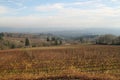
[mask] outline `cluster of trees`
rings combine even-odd
[[[22,41],[15,41],[7,39],[6,38],[6,37],[4,33],[0,33],[0,50],[7,49],[21,48],[26,46],[30,46],[30,42],[28,38],[24,39],[26,40],[21,42]]]
[[[111,45],[120,45],[120,36],[111,35],[109,34],[110,35],[105,35],[99,36],[96,40],[96,44]]]
[[[120,36],[110,35],[112,34],[108,34],[104,35],[92,35],[82,36],[76,39],[79,40],[80,43],[83,44],[81,43],[85,43],[88,44],[86,43],[94,44],[107,45],[120,45]]]
[[[47,37],[47,42],[49,42],[54,45],[61,45],[62,43],[62,39],[54,37]]]
[[[62,39],[59,38],[52,35],[53,36],[49,35],[51,36],[43,35],[42,36],[44,37],[41,37],[41,34],[39,39],[39,37],[36,33],[35,37],[35,39],[33,34],[31,38],[31,33],[30,35],[28,34],[22,34],[20,32],[20,35],[23,35],[21,36],[23,37],[19,36],[19,33],[15,34],[16,33],[9,33],[11,34],[7,33],[0,33],[0,50],[3,49],[12,49],[17,48],[32,47],[36,47],[45,46],[60,45],[62,44]],[[37,35],[37,39],[36,37]]]
[[[28,38],[26,38],[24,43],[22,42],[18,42],[9,40],[1,39],[0,42],[0,50],[9,49],[19,48],[28,47],[30,46],[30,43]]]

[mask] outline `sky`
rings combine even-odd
[[[76,29],[95,28],[113,28],[120,29],[120,0],[0,0],[0,27],[15,28],[43,28],[50,29],[60,28],[64,30],[65,29]]]

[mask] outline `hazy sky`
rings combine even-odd
[[[93,27],[97,28],[102,27],[102,28],[106,27],[111,28],[120,28],[120,0],[0,0],[0,27],[12,27],[19,28],[17,27],[25,28],[23,27],[44,28],[81,28],[79,29],[88,28],[93,28]]]

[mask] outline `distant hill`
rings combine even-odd
[[[88,28],[90,29],[78,30],[73,30],[59,31],[52,32],[50,33],[63,36],[70,37],[77,37],[87,35],[102,35],[107,34],[120,35],[120,29],[111,29],[103,28],[105,29],[101,28]]]
[[[65,36],[68,37],[66,36],[71,37],[76,37],[82,35],[89,35],[87,34],[92,35],[96,35],[109,34],[120,35],[120,28],[116,29],[118,28],[114,29],[116,28],[94,28],[80,29],[73,29],[75,30],[67,29],[62,29],[58,28],[54,29],[50,28],[52,29],[42,28],[12,28],[0,27],[0,32],[18,32],[22,33],[20,32],[24,33],[22,32],[27,33],[27,32],[30,33],[51,33],[55,35]]]

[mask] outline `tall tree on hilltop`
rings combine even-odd
[[[25,46],[30,46],[30,42],[28,38],[26,38],[25,41]]]

